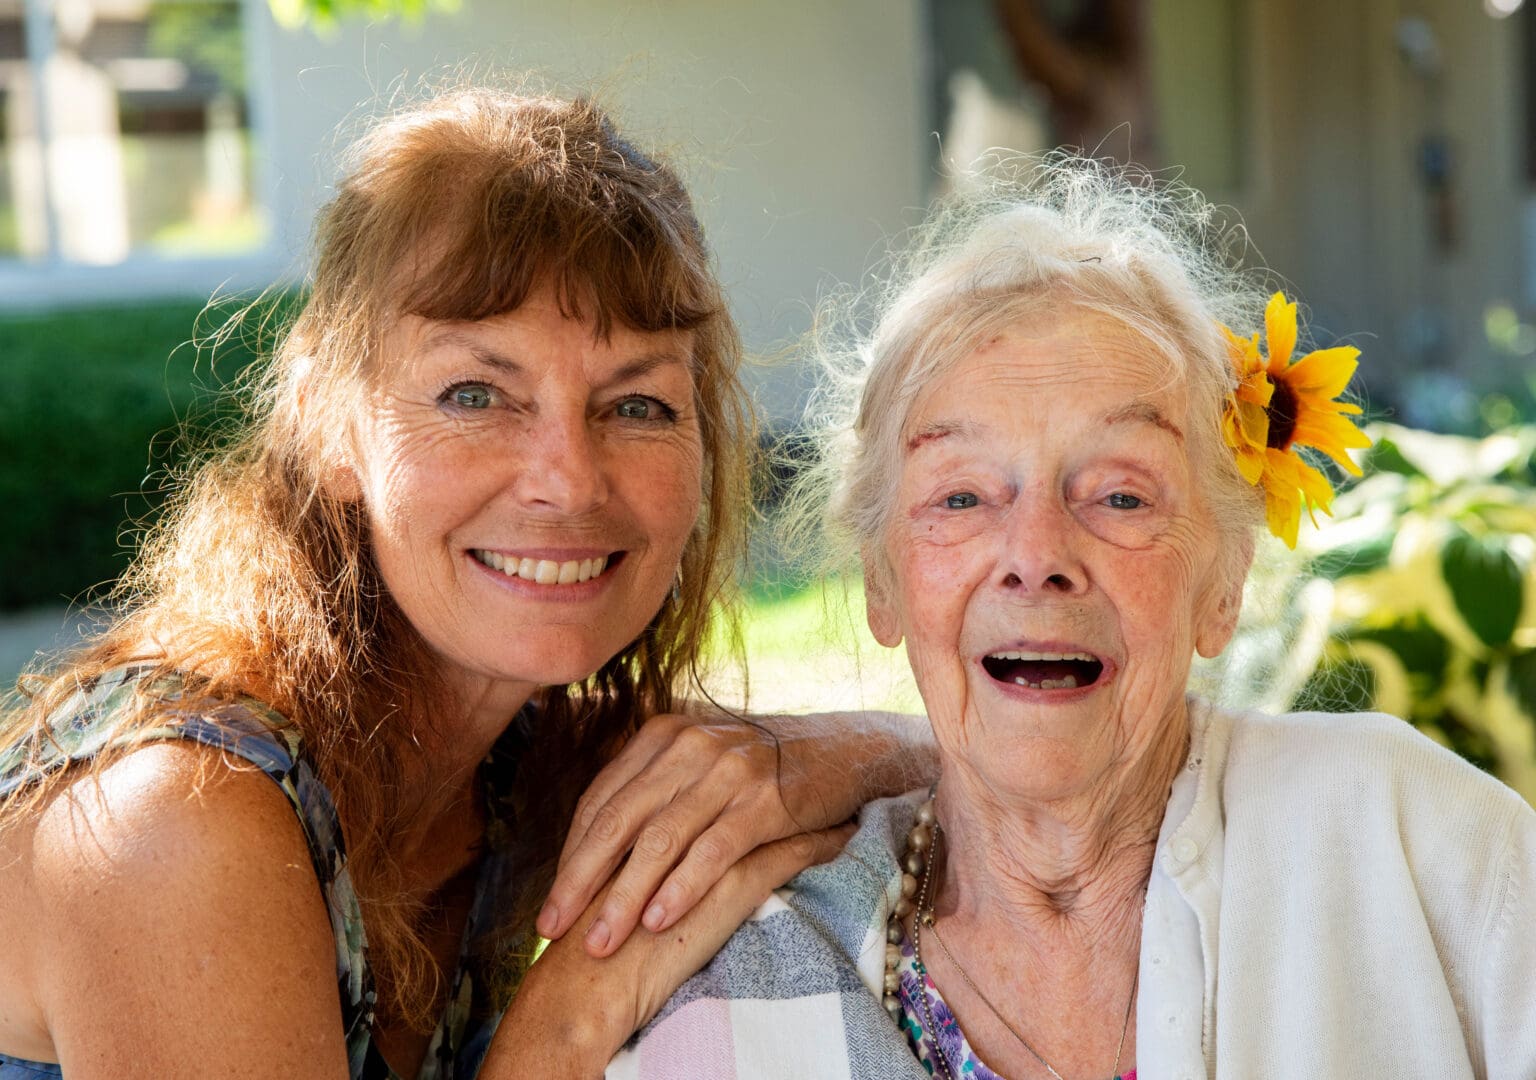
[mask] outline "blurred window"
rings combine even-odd
[[[173,257],[249,253],[264,248],[269,233],[255,165],[257,150],[250,115],[242,0],[0,0],[0,258],[108,266],[138,255]]]

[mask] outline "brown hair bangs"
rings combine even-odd
[[[363,145],[360,167],[343,186],[321,226],[323,254],[316,281],[349,281],[372,301],[381,326],[405,313],[435,320],[477,320],[515,310],[540,286],[552,284],[563,315],[592,321],[599,336],[607,337],[615,321],[636,331],[695,330],[725,314],[700,228],[679,178],[625,141],[598,108],[587,100],[524,99],[515,110],[480,109],[470,126],[454,100],[444,110],[384,126],[388,147]],[[371,252],[323,241],[338,230],[377,248]],[[381,280],[397,283],[393,289],[376,290]]]

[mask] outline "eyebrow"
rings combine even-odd
[[[518,361],[489,349],[471,337],[456,330],[445,330],[432,336],[425,344],[426,351],[436,351],[445,347],[456,347],[467,351],[478,362],[509,375],[525,374],[525,368]],[[644,353],[628,361],[604,381],[603,386],[609,386],[642,376],[660,367],[675,364],[692,368],[692,357],[676,350],[661,349]]]
[[[909,454],[925,445],[956,436],[970,441],[978,437],[979,427],[971,421],[940,421],[926,425],[908,437],[905,443],[905,452]]]
[[[1184,440],[1184,435],[1180,428],[1170,420],[1154,405],[1148,402],[1134,402],[1106,414],[1103,418],[1103,423],[1107,426],[1129,422],[1146,423],[1166,431],[1182,444]]]

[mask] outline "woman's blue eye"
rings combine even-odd
[[[620,400],[615,407],[615,413],[620,419],[655,423],[675,420],[678,416],[673,409],[658,399],[642,395],[634,395]]]
[[[492,393],[488,387],[476,384],[455,387],[451,392],[452,402],[461,407],[469,409],[488,409],[492,403]]]
[[[944,502],[948,509],[965,509],[975,507],[979,501],[975,493],[963,492],[949,495]]]
[[[1143,505],[1143,501],[1135,496],[1120,492],[1110,494],[1106,501],[1111,508],[1130,510],[1139,508]]]

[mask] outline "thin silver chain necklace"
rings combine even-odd
[[[917,990],[928,1030],[933,1033],[933,1048],[938,1065],[946,1080],[956,1080],[949,1062],[940,1043],[929,994],[921,982],[922,977],[931,977],[922,958],[921,945],[922,928],[928,927],[948,960],[971,990],[1035,1060],[1056,1080],[1065,1079],[1029,1042],[980,989],[950,951],[937,930],[933,907],[934,900],[932,886],[934,866],[938,862],[942,830],[935,819],[931,826],[931,841],[928,845],[912,926],[913,951],[920,980]],[[1120,1062],[1139,983],[1139,965],[1127,1003],[1116,1053],[1110,1076],[1118,1080]],[[929,805],[934,800],[930,793]]]

